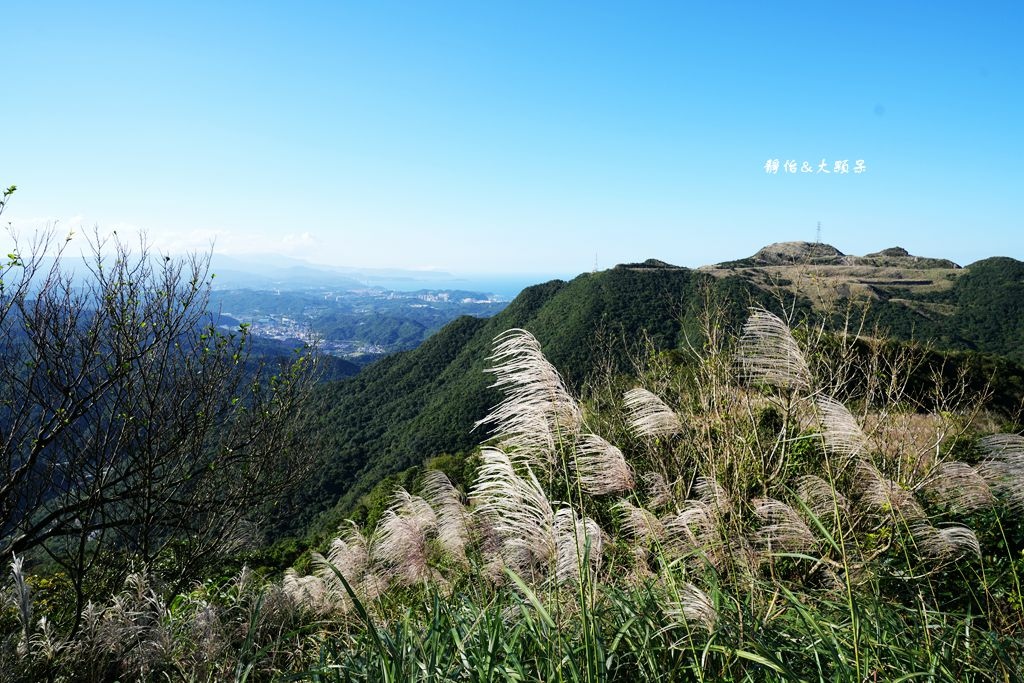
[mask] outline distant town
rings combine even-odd
[[[496,294],[456,290],[421,290],[406,292],[375,287],[355,288],[328,288],[323,286],[288,289],[232,289],[215,291],[215,299],[220,308],[221,327],[229,328],[247,323],[250,332],[257,337],[298,344],[316,343],[327,354],[364,362],[389,353],[413,348],[446,323],[460,315],[489,316],[501,311],[509,301]]]

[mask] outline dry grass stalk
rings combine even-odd
[[[922,489],[934,495],[938,501],[959,512],[969,512],[990,506],[996,501],[989,484],[979,470],[965,463],[956,461],[947,461],[939,464],[922,484]]]
[[[437,519],[435,512],[423,498],[412,495],[399,487],[392,507],[386,511],[375,529],[371,543],[371,557],[375,566],[380,568],[381,573],[389,579],[405,585],[412,585],[430,578],[429,553],[427,543],[428,535],[436,529]]]
[[[646,546],[652,542],[662,541],[666,532],[664,526],[655,514],[644,508],[635,506],[629,501],[623,500],[615,504],[613,508],[620,518],[622,530],[626,535],[640,546]]]
[[[380,581],[372,571],[370,561],[370,542],[353,523],[341,536],[333,540],[325,557],[317,553],[312,553],[313,565],[316,575],[322,579],[327,589],[335,598],[336,604],[343,609],[347,609],[351,601],[347,591],[338,576],[339,572],[353,591],[362,599],[373,599],[378,595]]]
[[[755,537],[756,542],[769,551],[808,552],[817,546],[817,539],[801,516],[790,506],[780,501],[767,498],[760,498],[753,501],[754,512],[762,524]]]
[[[19,557],[15,555],[12,560],[11,571],[14,587],[14,601],[18,610],[18,615],[21,631],[21,636],[17,648],[18,656],[25,656],[28,652],[30,642],[32,626],[32,611],[31,590],[23,571],[24,557]]]
[[[555,557],[554,524],[554,511],[547,497],[532,471],[527,466],[524,478],[519,476],[507,454],[497,448],[484,448],[481,453],[481,463],[472,493],[475,506],[474,514],[483,516],[501,540],[501,554],[506,565],[522,574],[536,565],[548,568]]]
[[[796,494],[803,502],[811,513],[821,521],[834,519],[837,509],[842,517],[849,513],[849,505],[847,499],[825,480],[815,475],[806,475],[799,478],[796,483]]]
[[[631,430],[637,435],[644,438],[665,437],[672,436],[681,433],[683,425],[678,415],[657,396],[648,390],[641,388],[634,388],[624,394],[624,401],[628,416],[628,424]]]
[[[739,376],[746,381],[767,384],[784,390],[808,391],[812,383],[810,370],[803,354],[786,323],[772,313],[760,308],[755,308],[744,326],[737,352],[737,368]]]
[[[823,429],[822,436],[828,451],[839,458],[835,472],[841,472],[851,459],[863,455],[867,450],[867,438],[856,419],[842,403],[830,397],[820,396],[815,399]]]
[[[587,434],[580,437],[576,445],[576,454],[571,464],[583,490],[592,495],[600,495],[630,490],[635,486],[633,474],[621,451],[598,435]]]
[[[920,521],[926,518],[925,512],[910,490],[905,489],[898,483],[883,476],[874,465],[862,460],[857,463],[855,474],[860,492],[860,500],[868,509],[877,514],[890,517],[896,523],[908,523]]]
[[[697,479],[694,487],[694,491],[700,501],[714,510],[720,515],[732,508],[732,500],[725,488],[714,479],[707,477],[701,477]]]
[[[703,628],[709,632],[713,631],[718,617],[713,601],[706,593],[691,583],[685,583],[679,591],[679,598],[668,603],[665,612],[667,617],[677,625],[687,629],[695,627]]]
[[[289,569],[285,572],[282,582],[282,588],[286,596],[295,604],[316,614],[324,615],[335,611],[337,605],[334,593],[329,590],[325,582],[321,577],[315,575],[299,576],[293,569]]]
[[[563,507],[556,512],[554,518],[554,534],[556,550],[556,560],[555,575],[558,583],[569,583],[578,581],[586,558],[591,574],[595,576],[601,565],[603,549],[603,537],[601,529],[594,520],[578,516],[571,508]]]
[[[966,527],[957,525],[938,529],[925,521],[920,521],[910,525],[910,532],[918,551],[924,555],[936,559],[953,559],[968,554],[981,558],[980,544],[974,532]]]
[[[1024,437],[1014,434],[998,434],[981,439],[979,444],[985,456],[983,461],[978,467],[978,472],[991,486],[1016,512],[1024,512]]]
[[[647,495],[647,507],[654,509],[659,508],[671,504],[674,500],[674,496],[670,487],[660,473],[654,472],[647,472],[640,476],[643,488]]]
[[[494,365],[488,371],[497,376],[493,387],[503,390],[504,398],[478,425],[488,425],[501,447],[535,467],[550,468],[554,461],[558,445],[576,433],[582,421],[581,410],[556,370],[544,356],[539,343],[528,331],[513,328],[496,337],[493,355],[489,359]]]
[[[450,558],[461,564],[466,563],[466,548],[469,542],[468,513],[463,503],[461,496],[444,473],[438,470],[430,470],[424,476],[423,487],[421,491],[422,496],[434,510],[437,520],[437,540],[439,545]]]
[[[699,562],[704,557],[714,566],[720,566],[724,545],[719,529],[719,517],[717,509],[700,500],[687,501],[683,509],[676,513],[662,519],[664,530],[666,549],[671,555],[683,557],[690,556]]]

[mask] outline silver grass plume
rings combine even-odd
[[[706,593],[691,583],[686,583],[679,590],[679,599],[668,603],[666,607],[666,614],[675,624],[690,628],[697,627],[705,629],[709,632],[713,631],[717,620],[717,612],[711,599]]]
[[[883,476],[871,463],[861,460],[857,464],[855,473],[861,496],[861,502],[876,513],[887,516],[891,516],[894,521],[908,523],[926,519],[925,512],[912,493],[894,481]]]
[[[843,469],[849,460],[863,454],[867,451],[867,438],[856,419],[842,403],[830,397],[820,396],[815,400],[819,413],[821,424],[823,428],[822,435],[827,450],[840,458],[839,470]]]
[[[956,461],[948,461],[940,464],[931,472],[922,484],[924,490],[935,495],[939,501],[960,512],[968,512],[993,505],[995,499],[988,482],[977,469],[965,463]]]
[[[461,496],[444,473],[439,470],[431,470],[425,473],[421,494],[435,512],[437,521],[437,542],[449,557],[461,563],[466,562],[466,547],[469,541],[468,512],[463,504]]]
[[[753,501],[754,512],[762,524],[756,535],[757,542],[770,551],[801,552],[811,551],[817,544],[817,540],[805,521],[792,507],[780,501],[767,498],[760,498]]]
[[[396,492],[392,506],[384,513],[373,534],[370,555],[375,566],[380,568],[384,576],[405,585],[410,585],[427,580],[431,575],[427,543],[428,535],[436,529],[437,519],[435,512],[423,498],[412,495],[400,487]]]
[[[706,477],[699,477],[695,483],[694,490],[699,500],[715,510],[720,514],[725,511],[731,508],[732,504],[731,498],[725,488],[718,483],[715,479]]]
[[[620,450],[598,435],[585,433],[576,443],[576,453],[571,465],[583,490],[592,495],[600,495],[630,490],[635,484],[632,471]]]
[[[978,472],[990,485],[994,491],[1004,498],[1011,508],[1018,512],[1024,512],[1024,437],[1014,434],[996,434],[980,440],[979,444],[986,457],[978,467]]]
[[[30,642],[32,623],[32,613],[31,590],[23,572],[24,557],[13,555],[11,570],[14,586],[14,599],[18,611],[22,634],[17,649],[19,655],[23,656],[27,654]]]
[[[834,520],[837,510],[842,518],[849,513],[849,505],[847,499],[825,480],[815,475],[805,475],[796,480],[796,494],[812,514],[823,523],[827,520]]]
[[[146,678],[145,672],[167,657],[173,651],[175,644],[170,628],[166,603],[149,584],[146,574],[136,572],[128,575],[125,580],[124,589],[112,602],[113,620],[118,626],[119,633],[108,636],[118,638],[117,646],[126,661],[125,668],[139,671],[142,678]]]
[[[603,541],[601,529],[594,520],[578,516],[571,508],[564,507],[555,512],[553,525],[556,550],[556,559],[555,576],[559,583],[575,582],[579,580],[585,559],[589,560],[588,567],[593,576],[599,570],[603,551]]]
[[[693,555],[697,561],[703,556],[714,566],[718,566],[723,548],[723,543],[718,528],[719,517],[716,509],[701,500],[691,500],[679,511],[662,519],[666,548],[671,554],[678,556]]]
[[[498,449],[488,447],[481,450],[481,461],[471,496],[476,506],[474,513],[483,517],[501,540],[501,556],[506,565],[521,573],[536,564],[549,568],[555,557],[554,512],[541,486],[530,468],[526,467],[525,476],[519,476],[507,454]]]
[[[332,611],[334,606],[333,597],[327,588],[323,579],[316,575],[299,576],[294,569],[287,569],[282,580],[282,588],[285,595],[295,604],[303,607],[315,613],[322,614]]]
[[[925,521],[920,521],[910,525],[910,532],[918,551],[927,556],[937,559],[953,559],[968,554],[981,558],[981,550],[979,542],[974,532],[969,528],[958,525],[937,529]]]
[[[582,421],[581,409],[566,388],[560,375],[543,354],[539,343],[533,335],[523,329],[511,329],[496,337],[494,351],[488,360],[495,364],[486,371],[496,375],[496,381],[491,386],[504,391],[504,399],[484,418],[475,425],[489,425],[500,446],[531,465],[546,468],[553,464],[557,447],[563,439],[567,440],[577,432]]]
[[[647,390],[639,387],[629,390],[624,396],[624,401],[628,414],[628,425],[636,436],[649,438],[671,436],[678,434],[682,431],[682,423],[678,415],[661,400],[658,396]]]
[[[737,364],[740,377],[748,381],[768,384],[777,388],[805,391],[811,387],[811,374],[804,356],[786,323],[773,314],[762,308],[754,308],[742,331],[737,354]]]
[[[644,490],[648,495],[647,506],[651,508],[658,508],[673,502],[674,498],[671,489],[661,474],[656,472],[646,472],[641,477]]]
[[[317,553],[312,553],[313,565],[315,574],[322,579],[327,589],[335,596],[339,606],[347,608],[350,603],[350,597],[338,575],[340,573],[353,591],[362,598],[377,597],[373,589],[378,582],[370,570],[370,545],[368,540],[352,522],[351,527],[339,537],[333,540],[325,557]]]
[[[665,527],[655,514],[644,508],[633,505],[630,501],[622,500],[611,507],[619,517],[622,529],[627,536],[641,545],[646,545],[652,542],[661,541],[665,536]]]

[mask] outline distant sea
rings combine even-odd
[[[439,274],[420,277],[374,277],[368,280],[368,284],[396,291],[414,291],[423,289],[438,290],[451,289],[493,294],[508,300],[513,299],[526,287],[556,279],[568,280],[575,276],[562,274],[524,274],[520,275],[510,274],[497,275],[491,274],[474,274],[460,275]]]

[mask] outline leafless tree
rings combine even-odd
[[[185,581],[213,556],[236,550],[275,499],[307,475],[313,457],[299,420],[308,408],[316,361],[311,350],[296,353],[288,362],[265,366],[251,356],[247,326],[226,332],[209,309],[209,255],[174,259],[153,253],[143,238],[134,252],[122,239],[93,237],[81,267],[71,268],[52,230],[24,241],[11,231],[14,248],[0,268],[0,554],[4,557],[41,549],[66,568],[75,581],[80,608],[85,597],[81,580],[106,552],[151,569],[158,565],[174,581]]]

